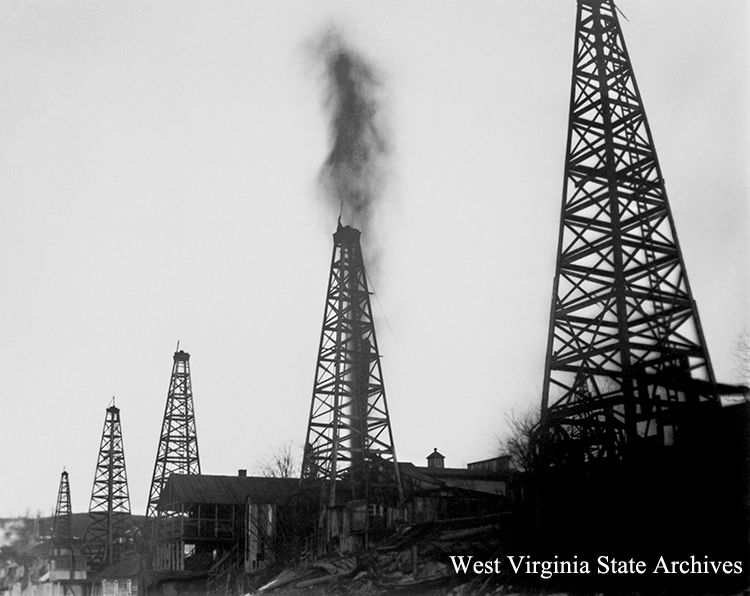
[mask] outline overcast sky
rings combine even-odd
[[[333,22],[378,71],[391,150],[388,179],[369,242],[380,259],[370,278],[384,377],[398,459],[419,464],[437,446],[452,467],[495,455],[507,412],[539,404],[561,199],[575,16],[574,0],[239,1],[0,1],[0,515],[53,513],[61,471],[69,471],[74,512],[88,509],[106,408],[114,394],[121,416],[132,511],[145,512],[176,342],[190,354],[201,467],[208,474],[254,473],[279,445],[304,441],[336,221],[321,199],[316,179],[329,147],[320,73],[308,51],[317,36]],[[718,380],[733,382],[733,347],[748,324],[748,20],[745,0],[620,0],[621,20],[660,160],[686,266]]]

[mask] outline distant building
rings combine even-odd
[[[444,463],[445,457],[435,449],[427,458],[427,467],[415,466],[415,469],[443,486],[487,493],[499,496],[507,496],[509,482],[516,473],[511,469],[509,456],[500,456],[467,464],[467,468],[445,468]]]
[[[87,570],[87,558],[78,552],[60,549],[55,551],[45,560],[46,564],[42,569],[38,581],[41,586],[48,583],[50,587],[43,593],[52,596],[61,595],[84,596],[88,593]]]
[[[74,524],[79,531],[69,536],[64,547],[51,542],[53,518],[35,518],[32,533],[27,538],[27,542],[20,548],[11,548],[0,561],[0,596],[91,596],[90,582],[87,576],[87,558],[81,554],[82,541],[79,537],[81,530],[78,526],[81,521],[80,517],[87,519],[87,515],[75,517]],[[0,522],[0,535],[8,527],[20,530],[27,520],[16,520],[6,523],[6,528]]]
[[[507,507],[517,473],[511,466],[509,456],[505,455],[470,463],[466,468],[445,468],[445,456],[435,448],[427,457],[427,466],[419,466],[404,462],[399,464],[406,502],[405,521],[409,523],[429,522],[444,519],[475,516],[494,512]]]
[[[189,475],[171,474],[161,493],[157,508],[159,516],[154,565],[155,572],[176,572],[175,577],[200,575],[216,569],[225,563],[243,560],[246,571],[255,571],[273,560],[272,543],[277,529],[278,507],[292,496],[298,488],[298,480],[285,478],[248,477],[243,469],[238,476]]]
[[[484,470],[494,472],[510,472],[515,469],[513,468],[510,455],[502,455],[493,458],[472,462],[467,464],[467,468],[471,470]]]

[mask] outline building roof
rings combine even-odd
[[[506,478],[509,474],[505,471],[495,471],[484,469],[468,468],[443,468],[415,466],[416,470],[434,479],[460,478],[469,479],[481,479],[498,480]]]
[[[169,504],[178,502],[195,504],[200,503],[223,504],[244,504],[247,499],[257,503],[278,503],[284,501],[298,490],[299,479],[238,476],[201,475],[193,474],[171,474],[168,479],[161,493],[157,509],[162,509]]]
[[[410,478],[419,481],[423,484],[428,484],[436,486],[440,486],[445,484],[440,480],[431,475],[419,471],[425,468],[419,468],[410,462],[399,462],[398,464],[401,475],[403,479]],[[430,468],[431,470],[435,468]]]
[[[509,470],[512,464],[510,455],[505,454],[486,459],[467,463],[467,469],[485,469],[498,471]]]

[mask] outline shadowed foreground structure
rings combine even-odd
[[[719,385],[715,381],[696,306],[692,296],[655,148],[614,5],[611,0],[579,0],[560,234],[549,331],[541,422],[533,440],[538,462],[534,485],[536,526],[549,555],[596,556],[609,554],[651,560],[694,556],[744,562],[743,582],[748,572],[748,404],[721,406],[743,399],[743,388]],[[741,584],[735,574],[724,579]]]

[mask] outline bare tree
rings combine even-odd
[[[747,385],[750,385],[750,329],[745,329],[740,334],[735,344],[734,359],[733,381]]]
[[[303,492],[297,492],[286,500],[275,505],[259,504],[249,513],[250,540],[253,540],[258,553],[262,551],[266,563],[273,560],[289,563],[299,560],[306,544],[305,539],[313,533],[317,519],[319,502],[316,495]],[[257,474],[268,478],[299,478],[301,467],[301,450],[294,442],[290,441],[273,448],[269,456],[261,460],[255,467]]]
[[[288,442],[273,449],[271,456],[263,460],[258,464],[257,468],[260,475],[265,477],[280,478],[298,478],[300,473],[300,464],[295,454],[296,450],[292,442]]]
[[[512,466],[519,471],[528,471],[533,465],[533,456],[530,445],[532,435],[537,427],[540,419],[540,406],[534,406],[522,411],[512,410],[504,415],[508,430],[505,435],[500,438],[500,447],[501,453],[509,455]]]

